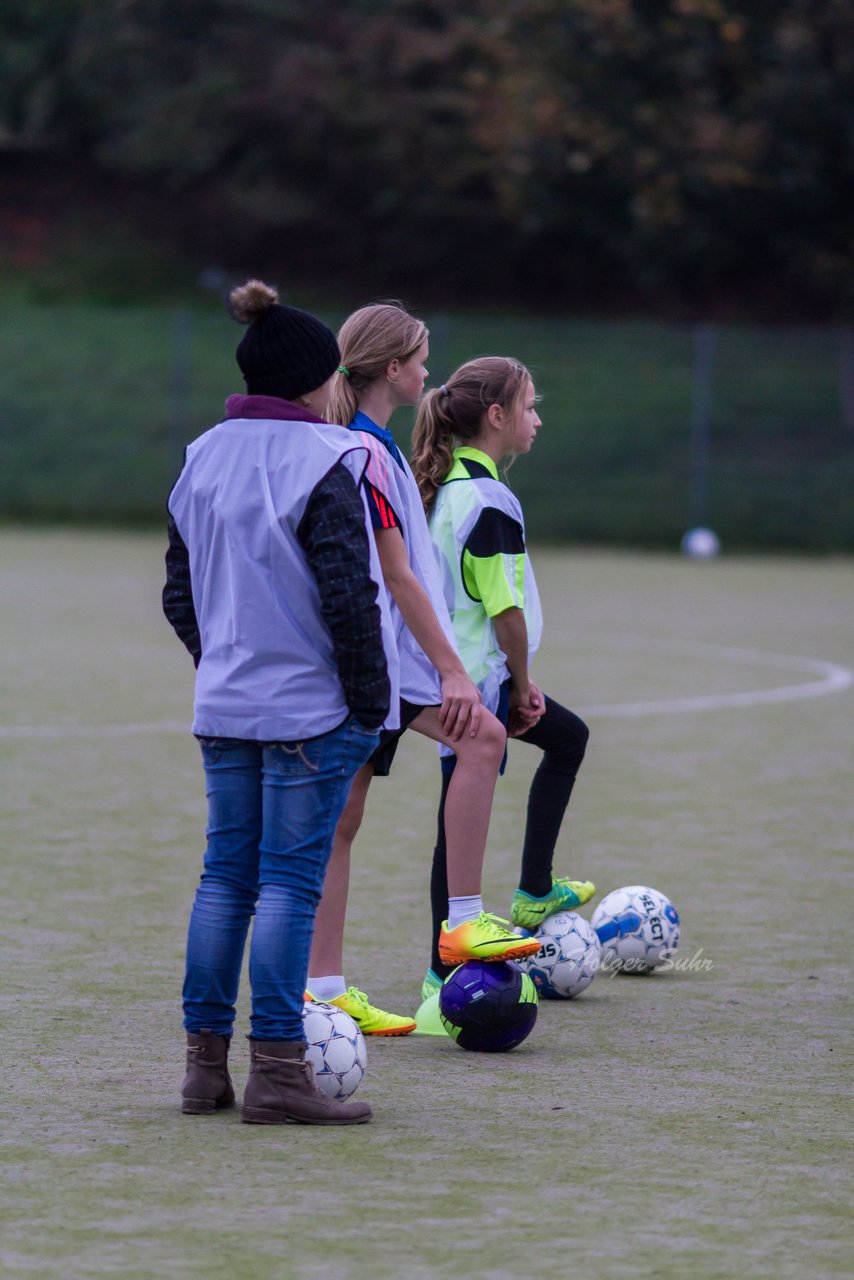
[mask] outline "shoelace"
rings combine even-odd
[[[510,926],[510,922],[501,917],[492,914],[482,913],[478,923],[484,928],[488,929],[491,934],[496,937],[504,937],[511,932]]]

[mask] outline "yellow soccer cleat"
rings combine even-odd
[[[351,986],[345,994],[328,1002],[346,1012],[358,1026],[364,1035],[389,1036],[407,1035],[416,1029],[416,1020],[386,1012],[372,1005],[364,993]]]
[[[489,913],[482,913],[475,919],[464,923],[451,930],[447,929],[447,921],[443,922],[438,945],[440,958],[444,964],[456,966],[469,960],[502,961],[516,959],[535,954],[540,948],[540,942],[533,938],[522,937],[509,929],[509,921]]]
[[[580,882],[565,878],[553,879],[551,891],[543,897],[536,898],[518,889],[514,894],[511,909],[512,924],[535,932],[547,917],[559,911],[573,911],[588,901],[595,892],[595,885],[589,881]]]

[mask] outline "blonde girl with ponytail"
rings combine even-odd
[[[413,434],[412,468],[429,520],[430,533],[441,569],[444,592],[461,658],[490,710],[507,726],[508,735],[544,752],[530,789],[519,885],[513,896],[511,922],[533,933],[552,912],[578,907],[595,892],[593,883],[553,877],[552,868],[556,842],[588,738],[588,728],[578,716],[540,692],[528,670],[541,638],[542,616],[536,584],[526,550],[524,517],[518,499],[499,477],[498,464],[530,452],[542,424],[536,408],[538,399],[530,373],[518,360],[487,356],[466,363],[421,401]],[[458,763],[453,750],[441,746],[443,784],[432,873],[433,951],[421,994],[426,1000],[450,972],[437,943],[447,900],[447,797]]]
[[[349,881],[350,851],[362,819],[366,797],[373,775],[388,775],[400,735],[410,727],[436,741],[455,756],[457,768],[444,797],[448,893],[436,943],[448,967],[474,957],[498,961],[532,953],[538,945],[511,932],[506,922],[483,912],[481,874],[494,789],[506,739],[502,723],[481,704],[481,696],[459,657],[418,488],[411,470],[387,427],[396,408],[418,404],[426,380],[429,339],[425,325],[395,302],[362,307],[345,321],[338,334],[341,358],[326,417],[347,427],[369,454],[365,492],[390,607],[400,663],[400,727],[383,733],[378,749],[357,775],[336,831],[314,935],[307,987],[312,997],[344,1007],[366,1034],[401,1035],[415,1030],[415,1021],[376,1008],[356,987],[348,987],[343,977],[343,937]]]

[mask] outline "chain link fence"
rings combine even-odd
[[[529,364],[541,397],[542,428],[532,455],[516,460],[508,479],[523,501],[532,541],[675,547],[688,527],[708,524],[727,548],[837,552],[854,550],[854,331],[777,329],[716,325],[677,327],[642,321],[612,322],[458,314],[426,316],[431,329],[430,382],[438,385],[462,361],[483,353],[513,355]],[[105,308],[0,305],[0,519],[12,521],[142,525],[159,523],[185,444],[221,417],[224,397],[242,386],[233,355],[241,331],[216,309]],[[391,425],[406,450],[410,421],[402,411]],[[323,314],[334,327],[343,315]]]

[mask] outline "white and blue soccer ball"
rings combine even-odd
[[[309,1001],[304,1006],[303,1019],[304,1037],[307,1044],[305,1058],[313,1067],[316,1085],[331,1099],[341,1101],[350,1097],[362,1082],[367,1068],[367,1054],[364,1036],[355,1022],[344,1010],[325,1002]]]
[[[649,886],[631,885],[613,891],[604,897],[593,911],[591,922],[601,943],[603,968],[630,973],[648,973],[669,959],[679,946],[680,924],[678,912],[666,895]]]
[[[540,942],[540,951],[526,959],[525,967],[535,986],[540,997],[548,999],[569,999],[578,995],[588,987],[597,973],[600,963],[600,943],[597,935],[587,920],[574,912],[564,911],[555,913],[545,919],[533,936]]]

